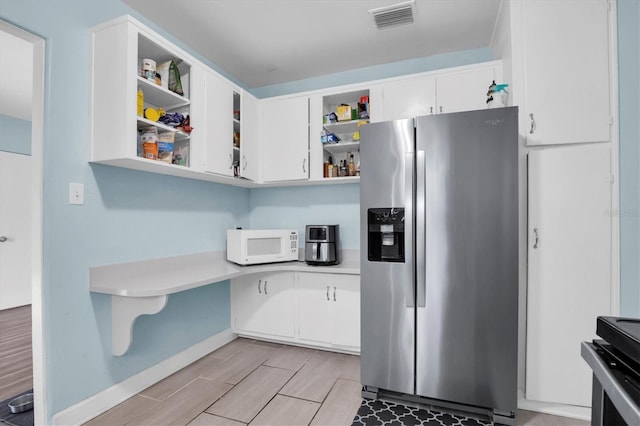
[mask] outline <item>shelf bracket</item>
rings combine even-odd
[[[168,299],[167,295],[154,296],[148,297],[127,297],[112,295],[111,300],[112,344],[112,354],[115,356],[120,356],[126,353],[130,346],[132,340],[133,326],[137,318],[142,315],[149,315],[158,313],[165,307]]]

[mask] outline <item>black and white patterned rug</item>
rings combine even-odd
[[[494,424],[489,420],[481,420],[459,414],[455,414],[408,406],[401,404],[388,401],[363,399],[361,406],[353,422],[352,426],[396,425],[411,426],[423,425],[436,426],[491,426]]]

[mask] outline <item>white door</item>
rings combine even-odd
[[[211,72],[205,72],[205,105],[206,110],[205,123],[205,171],[228,176],[234,176],[233,167],[233,88],[221,78]]]
[[[272,100],[263,100],[261,104],[262,148],[262,169],[263,181],[267,182],[274,181],[303,180],[309,178],[309,100],[307,96]]]
[[[331,297],[332,288],[329,278],[334,274],[323,274],[299,273],[299,289],[298,293],[299,313],[299,338],[303,340],[307,340],[325,343],[331,343],[332,325],[330,319]]]
[[[528,124],[525,132],[527,145],[535,145],[606,141],[610,139],[609,81],[608,4],[607,0],[537,0],[523,2],[524,68],[526,73],[525,84],[525,107],[521,110]]]
[[[0,309],[4,309],[31,304],[31,228],[32,212],[31,208],[32,188],[32,156],[4,152],[0,151]]]
[[[488,89],[492,83],[497,77],[495,68],[480,68],[437,76],[436,93],[438,107],[437,108],[437,113],[446,113],[484,109],[488,108],[486,102]],[[495,83],[502,83],[499,80]]]
[[[332,303],[331,317],[332,325],[332,343],[339,346],[360,347],[360,279],[359,275],[336,275],[330,274],[334,280],[334,284],[330,292],[330,296]]]
[[[406,119],[412,117],[432,114],[436,114],[436,79],[433,77],[418,77],[384,84],[382,90],[382,105],[384,120]]]
[[[580,344],[595,337],[597,315],[611,315],[611,186],[610,147],[606,144],[594,144],[540,150],[529,152],[528,292],[527,296],[526,399],[584,406],[590,406],[592,373],[580,356]]]
[[[241,95],[241,134],[240,157],[240,168],[239,173],[241,177],[255,181],[259,181],[260,177],[260,133],[259,102],[257,98],[244,90]]]

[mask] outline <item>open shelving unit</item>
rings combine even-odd
[[[348,160],[350,155],[353,154],[355,164],[359,165],[359,150],[360,146],[359,137],[359,126],[369,122],[369,117],[333,122],[327,122],[324,118],[329,114],[336,113],[339,106],[344,105],[349,105],[351,109],[358,111],[358,105],[362,97],[369,97],[369,89],[335,94],[324,96],[322,101],[323,119],[323,129],[327,134],[331,133],[338,137],[339,141],[334,143],[323,143],[323,162],[327,162],[331,159],[334,165],[338,165],[341,160]],[[342,177],[325,177],[325,179],[347,179],[355,181],[360,179],[355,176],[344,176]]]

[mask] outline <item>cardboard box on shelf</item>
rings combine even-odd
[[[351,120],[352,115],[352,111],[351,106],[344,104],[337,107],[337,115],[338,121],[347,121]]]
[[[163,132],[158,135],[158,160],[166,162],[172,165],[173,159],[174,144],[175,136],[175,132]]]

